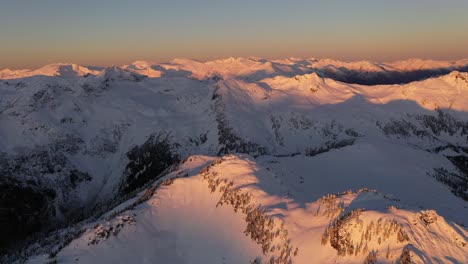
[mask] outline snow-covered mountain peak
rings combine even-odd
[[[120,67],[97,68],[68,64],[53,64],[34,71],[1,71],[5,74],[23,73],[28,78],[0,79],[0,235],[0,249],[10,246],[13,254],[0,257],[0,262],[23,261],[92,262],[242,263],[268,263],[273,256],[278,263],[359,263],[376,258],[378,262],[391,263],[410,258],[418,264],[424,261],[466,263],[468,179],[468,74],[460,62],[447,62],[456,72],[432,62],[427,70],[419,70],[420,61],[403,71],[404,63],[341,62],[332,60],[234,58],[202,62],[179,58],[167,63],[136,62]],[[60,227],[49,235],[40,234]],[[23,248],[15,241],[26,241]]]
[[[24,73],[29,71],[31,70],[17,70],[3,69],[5,70],[0,70],[0,79],[11,79],[20,78],[24,76]]]
[[[329,59],[324,59],[313,62],[313,66],[317,68],[322,68],[334,71],[339,71],[340,69],[344,69],[361,72],[380,72],[383,70],[382,67],[375,63],[368,61],[360,61],[346,62]]]
[[[135,61],[130,64],[131,65],[125,65],[121,67],[124,68],[128,68],[141,69],[145,69],[149,67],[150,67],[156,63],[153,63],[148,61],[144,61],[138,60],[140,61]]]
[[[459,93],[461,91],[468,91],[468,73],[466,72],[452,71],[451,73],[440,77],[438,77],[453,86],[459,89]]]
[[[17,70],[13,71],[9,70],[0,72],[0,78],[5,79],[15,79],[36,76],[58,76],[66,78],[81,77],[91,75],[97,75],[101,71],[92,69],[82,66],[76,64],[68,63],[52,63],[35,70]]]
[[[161,77],[164,74],[163,69],[165,69],[156,64],[151,62],[145,61],[136,61],[129,65],[125,65],[121,68],[132,72],[134,72],[138,74],[152,78],[157,78]]]
[[[447,61],[429,60],[422,59],[416,58],[411,59],[398,61],[386,63],[385,64],[390,66],[401,71],[409,71],[428,70],[451,69],[459,67],[464,67],[468,66],[468,60]]]
[[[299,82],[306,81],[320,82],[323,82],[323,78],[319,76],[316,72],[314,72],[309,74],[299,75],[298,75],[293,78]]]
[[[95,75],[99,73],[99,71],[93,70],[91,70],[83,66],[77,65],[78,64],[66,63],[53,63],[55,64],[50,64],[36,70],[35,69],[35,74],[38,75],[52,76],[71,77],[80,77],[91,74]]]
[[[320,77],[317,73],[313,72],[313,73],[301,75],[297,75],[293,77],[278,76],[261,80],[261,82],[268,84],[271,87],[275,89],[287,90],[294,89],[298,89],[303,91],[310,95],[325,87],[325,82],[324,78]]]
[[[114,66],[106,68],[97,75],[97,79],[100,79],[106,81],[125,80],[138,81],[144,78],[144,76],[135,71],[135,72],[117,66]]]

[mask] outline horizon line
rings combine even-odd
[[[375,64],[389,64],[399,62],[405,62],[414,60],[440,62],[453,62],[468,61],[468,57],[463,57],[456,59],[434,59],[419,57],[412,57],[390,60],[383,60],[355,59],[348,60],[340,59],[336,59],[329,57],[299,57],[295,56],[285,57],[271,57],[249,56],[231,56],[227,57],[218,57],[210,59],[202,59],[186,57],[174,57],[170,59],[153,60],[137,59],[121,64],[95,64],[67,62],[53,62],[42,64],[39,66],[28,68],[20,68],[12,67],[0,68],[0,71],[4,71],[8,70],[13,71],[34,71],[50,65],[75,65],[83,67],[101,67],[103,68],[120,67],[131,65],[140,62],[148,63],[154,65],[171,63],[176,60],[188,60],[201,63],[205,63],[215,61],[234,59],[262,59],[270,61],[285,60],[305,60],[307,61],[314,60],[318,61],[331,60],[344,63],[350,63],[369,62]]]

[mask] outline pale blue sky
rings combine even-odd
[[[379,61],[418,57],[436,59],[468,58],[468,1],[456,0],[419,0],[394,0],[292,1],[255,1],[251,0],[225,1],[221,0],[185,1],[160,1],[138,0],[131,1],[109,0],[82,0],[78,1],[64,0],[0,0],[0,68],[14,68],[35,67],[54,62],[71,62],[88,65],[119,65],[141,59],[161,61],[177,57],[202,59],[236,56],[287,57],[324,57],[348,60],[367,59]]]

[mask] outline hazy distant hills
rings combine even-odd
[[[203,62],[187,59],[175,59],[168,63],[152,63],[144,61],[137,61],[132,64],[123,66],[122,69],[138,73],[150,77],[159,77],[173,73],[186,71],[198,77],[209,77],[217,74],[225,76],[232,76],[255,79],[275,76],[279,74],[290,76],[315,72],[323,77],[330,78],[345,82],[370,85],[381,84],[395,84],[416,81],[455,71],[468,72],[468,59],[453,61],[441,61],[414,59],[384,63],[378,63],[367,61],[346,62],[328,59],[306,59],[294,58],[279,60],[269,60],[253,57],[248,58],[232,58]],[[0,78],[11,79],[40,75],[51,76],[73,77],[95,75],[106,69],[101,67],[81,66],[74,64],[59,63],[45,66],[36,70],[0,70]]]

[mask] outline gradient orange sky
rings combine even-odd
[[[451,0],[441,1],[394,0],[390,1],[375,0],[281,1],[274,0],[264,1],[241,0],[235,1],[212,0],[190,1],[152,1],[146,0],[130,1],[110,0],[92,1],[88,0],[74,1],[63,0],[17,1],[0,0],[0,69],[36,68],[54,62],[70,62],[85,65],[97,65],[102,66],[127,64],[137,60],[165,61],[178,57],[183,57],[203,60],[223,57],[256,56],[269,58],[300,57],[332,58],[346,60],[365,60],[385,61],[418,57],[428,59],[453,59],[468,58],[468,1]]]

